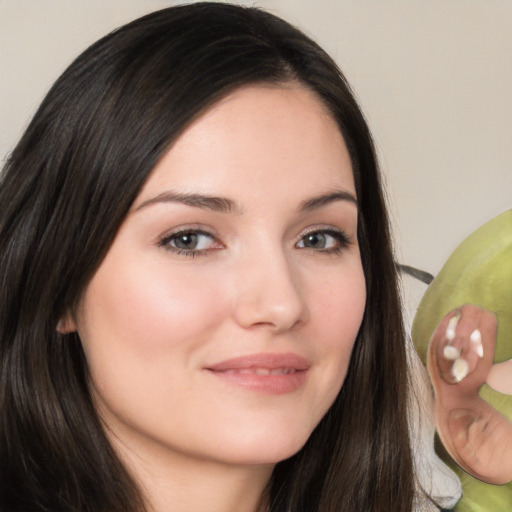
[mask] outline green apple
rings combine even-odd
[[[498,330],[494,362],[498,363],[512,358],[512,209],[499,215],[475,231],[456,248],[427,290],[422,299],[413,322],[412,333],[413,341],[422,360],[426,362],[428,345],[433,331],[442,318],[450,311],[464,304],[475,304],[493,312],[498,320]],[[505,485],[497,486],[484,483],[465,473],[442,449],[442,459],[454,469],[461,479],[463,490],[463,496],[454,510],[458,512],[509,512],[512,508],[512,482]],[[504,395],[492,389],[486,384],[480,390],[479,395],[512,422],[512,395]]]
[[[476,304],[493,312],[498,317],[498,333],[495,356],[495,362],[500,362],[512,358],[512,210],[508,210],[493,219],[475,231],[456,248],[427,290],[419,305],[412,327],[412,338],[421,358],[425,363],[429,340],[435,327],[448,312],[466,303]]]

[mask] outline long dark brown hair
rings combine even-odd
[[[89,396],[87,365],[78,335],[57,333],[56,324],[65,312],[72,310],[101,262],[130,207],[155,164],[188,125],[208,107],[233,90],[245,84],[300,82],[315,92],[338,123],[351,156],[359,209],[358,237],[367,287],[367,305],[342,392],[299,453],[276,466],[268,490],[270,512],[411,512],[413,496],[413,474],[406,413],[407,396],[406,355],[388,223],[375,153],[368,127],[346,81],[336,64],[316,43],[284,21],[259,9],[209,2],[168,8],[143,17],[102,38],[78,57],[54,84],[7,163],[0,179],[0,507],[8,511],[139,512],[145,509],[143,497],[108,441]]]

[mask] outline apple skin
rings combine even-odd
[[[412,338],[421,359],[426,365],[428,345],[435,327],[448,312],[465,304],[476,304],[494,313],[498,321],[498,329],[494,359],[495,364],[512,358],[512,210],[508,210],[493,219],[475,231],[456,248],[423,296],[414,319],[412,329]],[[462,482],[463,496],[454,509],[455,512],[510,512],[512,508],[512,482],[498,486],[482,482],[464,472],[439,444],[438,450],[442,459],[456,472]],[[484,383],[478,394],[508,419],[512,422],[512,395],[505,395],[494,390]]]
[[[426,291],[418,307],[412,326],[412,338],[422,360],[425,364],[429,340],[436,326],[449,311],[468,303],[478,305],[493,312],[498,317],[498,332],[494,362],[501,362],[512,358],[512,209],[499,215],[476,230],[457,247]]]

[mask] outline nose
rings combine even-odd
[[[276,251],[253,255],[241,264],[240,270],[237,274],[236,295],[234,310],[234,317],[238,324],[244,328],[261,327],[265,326],[276,332],[282,332],[290,329],[298,323],[307,319],[308,312],[306,303],[298,274],[283,253]]]

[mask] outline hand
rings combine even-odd
[[[445,447],[454,460],[468,473],[485,482],[495,484],[503,484],[512,480],[512,424],[478,395],[479,389],[486,380],[493,364],[497,325],[496,318],[492,313],[474,305],[465,305],[447,314],[437,326],[430,341],[428,352],[428,368],[435,392],[435,418],[437,430]]]

